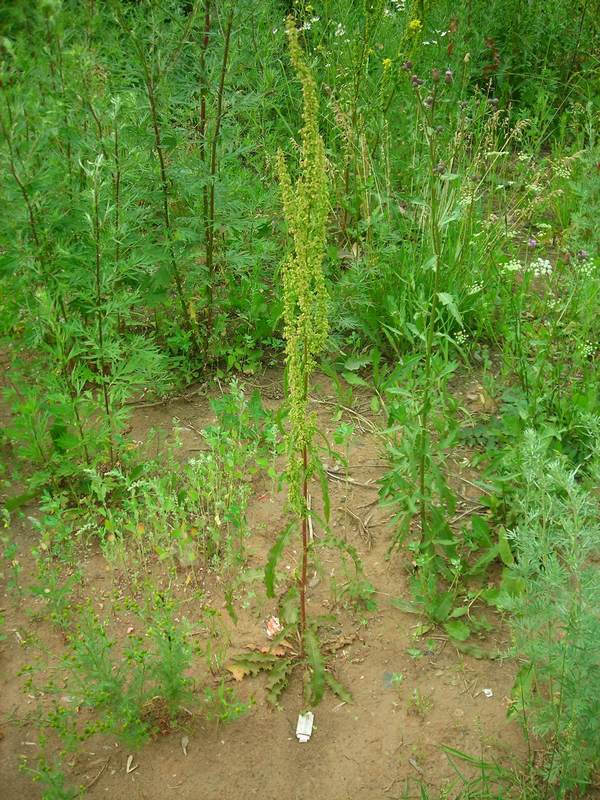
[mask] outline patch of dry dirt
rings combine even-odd
[[[406,653],[409,648],[425,649],[423,640],[416,642],[413,633],[420,620],[391,606],[392,597],[408,598],[409,562],[405,555],[386,559],[391,533],[390,510],[376,505],[376,482],[386,466],[379,437],[371,429],[382,421],[372,416],[359,396],[354,409],[360,414],[347,417],[357,427],[348,454],[353,483],[333,479],[330,484],[333,532],[360,550],[366,576],[377,589],[378,611],[364,615],[364,624],[331,598],[326,586],[328,577],[344,582],[336,552],[322,551],[323,576],[310,594],[310,613],[335,612],[337,621],[329,633],[352,641],[336,651],[332,663],[336,676],[353,693],[353,704],[344,704],[330,693],[316,710],[314,735],[308,744],[299,744],[294,735],[297,714],[302,708],[302,686],[297,676],[283,696],[281,711],[267,706],[260,678],[234,684],[242,697],[255,696],[257,705],[249,715],[227,726],[212,725],[197,716],[184,723],[183,731],[159,737],[134,754],[137,769],[126,774],[128,751],[106,737],[89,740],[69,770],[76,785],[93,783],[86,796],[95,800],[108,797],[126,800],[225,800],[256,796],[264,800],[356,800],[390,800],[401,797],[408,780],[414,796],[420,779],[435,790],[455,776],[440,745],[506,764],[525,756],[525,745],[517,724],[507,720],[506,712],[516,667],[510,660],[479,660],[460,654],[440,631],[429,634],[434,646],[417,659]],[[35,757],[37,738],[34,710],[38,701],[24,688],[26,676],[19,673],[42,653],[60,654],[65,640],[47,621],[31,614],[35,601],[3,591],[2,602],[7,639],[0,643],[1,706],[0,793],[2,800],[37,800],[41,792],[19,768],[20,757]],[[201,442],[198,432],[210,419],[208,400],[200,394],[188,399],[134,410],[131,439],[145,443],[151,428],[163,429],[170,439],[175,426],[182,442],[182,458],[190,457]],[[109,621],[111,632],[123,640],[131,620],[115,599],[132,591],[126,575],[108,565],[93,548],[81,556],[85,581],[79,597],[91,598],[98,612]],[[260,477],[254,481],[250,515],[249,568],[260,568],[284,520],[284,496],[271,494],[271,482]],[[264,618],[276,609],[258,588],[235,627],[222,612],[231,640],[231,654],[248,645],[265,644]],[[178,591],[190,620],[201,609],[192,592],[200,585],[213,604],[222,609],[223,599],[217,577],[197,570],[192,581],[182,572]],[[335,399],[322,379],[314,389],[322,429],[334,430]],[[36,513],[32,505],[9,532],[25,554],[35,538],[25,516]],[[500,619],[494,619],[494,631],[478,644],[488,651],[505,650],[509,641]],[[280,373],[272,371],[260,379],[267,406],[274,407],[279,401]],[[462,481],[467,512],[477,498],[476,489]],[[293,546],[284,556],[280,569],[293,568]],[[199,687],[214,678],[200,668],[196,677]],[[188,736],[187,757],[181,748],[181,735]],[[399,685],[390,681],[393,674],[403,675]],[[158,585],[162,578],[157,567],[154,577]],[[318,504],[318,487],[310,488]],[[455,471],[463,469],[459,455]],[[420,703],[410,700],[416,692]]]

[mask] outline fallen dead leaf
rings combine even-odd
[[[254,652],[259,652],[264,654],[268,654],[276,656],[285,656],[291,648],[288,643],[287,649],[282,643],[272,647],[247,645],[247,649]]]
[[[335,652],[343,648],[352,644],[359,636],[355,633],[339,636],[334,639],[325,642],[323,646],[324,649],[329,652]]]
[[[242,665],[231,663],[227,665],[226,664],[225,669],[231,673],[236,682],[242,681],[245,676],[249,674],[249,670],[242,666]]]

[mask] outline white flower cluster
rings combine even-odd
[[[523,265],[518,259],[512,259],[501,266],[502,270],[506,272],[518,272],[523,269]]]
[[[341,37],[345,35],[346,34],[346,30],[342,22],[338,23],[335,32],[335,36],[337,37]]]
[[[535,276],[540,277],[552,275],[553,269],[552,265],[549,260],[539,257],[530,263],[527,268],[533,272]],[[524,270],[525,268],[521,261],[517,259],[512,259],[501,266],[502,271],[507,272],[519,272]]]
[[[483,285],[481,282],[477,282],[468,287],[468,295],[473,295],[478,293],[482,291],[483,289]]]
[[[431,45],[437,45],[438,43],[438,39],[434,39],[430,40],[421,42],[424,46]],[[441,37],[445,37],[448,33],[450,31],[444,30],[435,30],[434,32],[437,36]]]
[[[299,30],[310,30],[313,24],[319,21],[321,17],[315,16],[313,16],[308,20],[304,22],[302,26],[300,26]]]
[[[460,330],[455,334],[454,339],[457,345],[461,346],[465,345],[468,341],[468,336],[464,330]]]
[[[595,356],[598,349],[596,344],[589,340],[584,342],[580,346],[580,351],[584,358],[591,358]]]
[[[593,259],[577,259],[574,264],[575,269],[580,276],[584,278],[589,278],[593,275],[595,268],[595,263]]]
[[[531,263],[531,267],[536,277],[550,276],[553,270],[551,262],[548,260],[540,257]]]
[[[563,178],[567,178],[567,179],[571,177],[571,165],[569,159],[563,159],[554,164],[554,168],[555,176]]]

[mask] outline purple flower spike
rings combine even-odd
[[[534,237],[530,237],[532,238],[529,238],[528,243],[529,248],[533,249],[537,247],[538,246],[538,242]]]
[[[581,249],[577,254],[578,259],[582,260],[586,260],[589,259],[589,253],[585,249]]]

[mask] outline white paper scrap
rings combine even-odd
[[[304,714],[300,714],[298,718],[296,733],[299,742],[304,743],[310,739],[312,733],[314,718],[313,712],[307,712]]]

